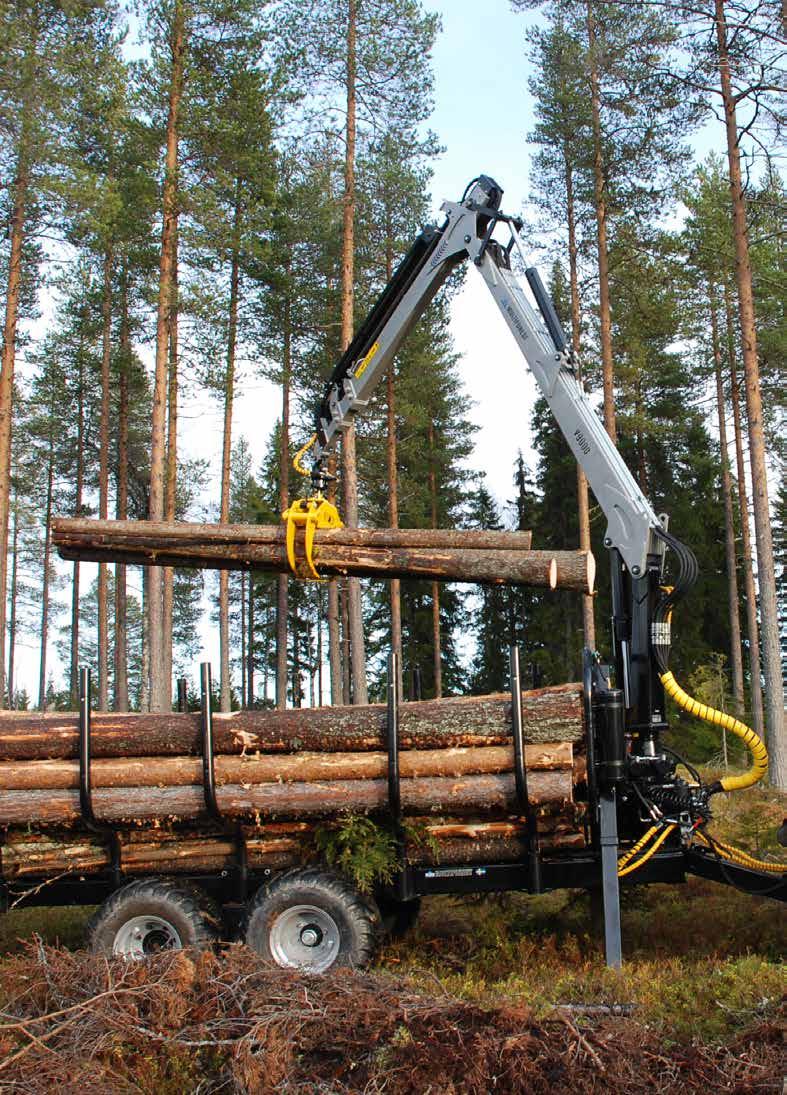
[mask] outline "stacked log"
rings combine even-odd
[[[208,873],[233,870],[238,862],[238,833],[223,833],[208,829],[182,831],[169,827],[120,830],[119,835],[121,867],[124,875]],[[528,849],[528,825],[520,819],[477,822],[456,818],[441,819],[415,818],[412,823],[420,829],[424,839],[406,841],[405,853],[409,862],[420,865],[496,862],[515,862],[522,859]],[[9,831],[0,849],[0,875],[10,882],[48,877],[59,879],[66,875],[88,876],[105,870],[111,865],[107,842],[97,834],[62,830],[39,832],[16,829]],[[270,823],[243,829],[248,869],[254,871],[283,869],[314,861],[315,856],[315,823]],[[538,818],[538,841],[543,851],[585,846],[582,828],[573,813],[552,816],[548,814]]]
[[[278,710],[251,710],[213,715],[215,753],[225,755],[321,753],[383,751],[387,748],[386,706],[382,704]],[[509,694],[484,695],[402,703],[399,715],[399,742],[401,750],[511,745],[511,703]],[[91,722],[91,753],[96,758],[199,756],[201,752],[200,714],[162,713],[94,713]],[[0,763],[16,760],[75,759],[78,755],[78,715],[68,712],[24,712],[3,712],[0,716]],[[567,684],[522,692],[522,715],[525,741],[532,744],[581,741],[584,734],[580,684]]]
[[[218,806],[229,830],[211,821],[205,805],[199,714],[96,714],[91,721],[91,786],[94,817],[118,830],[124,873],[226,870],[235,861],[237,828],[243,826],[250,867],[278,868],[305,861],[314,851],[314,829],[349,814],[370,814],[385,819],[388,809],[386,710],[383,704],[342,708],[246,711],[214,716],[215,781]],[[430,838],[408,849],[413,862],[473,862],[520,858],[527,846],[527,828],[516,793],[508,695],[495,695],[402,703],[399,721],[401,803],[406,816],[420,819]],[[106,839],[81,827],[77,716],[70,713],[9,712],[0,716],[0,826],[6,830],[1,868],[8,877],[29,877],[59,871],[85,873],[107,867]],[[582,840],[575,818],[574,787],[584,779],[584,758],[574,747],[583,734],[580,686],[567,685],[522,693],[522,704],[529,799],[544,821],[539,823],[543,847],[565,847]]]
[[[530,532],[496,532],[459,530],[389,529],[365,530],[340,528],[315,530],[313,556],[316,569],[324,576],[351,576],[381,578],[413,578],[440,581],[523,585],[593,593],[595,562],[590,551],[532,551]],[[53,541],[63,559],[209,569],[248,570],[289,573],[284,526],[216,525],[170,522],[93,520],[77,518],[56,518],[52,523]],[[304,529],[296,532],[296,557],[304,560]]]

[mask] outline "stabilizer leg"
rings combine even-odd
[[[600,835],[605,948],[606,964],[612,968],[620,968],[622,961],[622,947],[618,872],[617,864],[618,850],[617,811],[615,789],[600,791],[599,799]]]

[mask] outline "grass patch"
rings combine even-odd
[[[667,1039],[719,1041],[738,1033],[754,1020],[776,1016],[786,987],[782,962],[787,946],[787,933],[783,921],[783,906],[694,879],[684,887],[654,886],[626,892],[622,917],[625,963],[621,972],[605,968],[601,946],[590,931],[590,901],[585,893],[564,892],[536,897],[519,895],[475,901],[440,897],[425,902],[417,931],[408,939],[388,946],[379,960],[382,967],[402,974],[427,990],[437,979],[449,992],[469,1001],[492,1005],[504,997],[518,1001],[544,1017],[555,1005],[575,1003],[633,1004],[637,1020],[658,1026]]]
[[[19,954],[34,935],[38,935],[46,944],[76,949],[85,945],[85,930],[88,920],[95,910],[95,906],[66,906],[62,907],[36,907],[13,909],[7,914],[0,916],[0,954]]]

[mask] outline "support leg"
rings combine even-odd
[[[622,961],[622,950],[618,875],[617,870],[618,848],[617,813],[615,791],[611,789],[600,793],[599,800],[602,886],[606,964],[611,968],[620,968]]]

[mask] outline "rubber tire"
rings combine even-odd
[[[176,880],[162,877],[152,877],[132,881],[114,892],[95,913],[87,927],[88,944],[92,953],[112,957],[114,953],[114,942],[118,932],[128,920],[145,915],[157,916],[171,924],[181,939],[183,947],[193,947],[204,950],[212,948],[216,943],[220,918],[217,908],[209,898],[199,890]]]
[[[339,930],[340,941],[337,955],[332,964],[323,973],[339,968],[363,968],[371,962],[378,948],[382,926],[379,912],[374,901],[365,897],[347,880],[333,873],[317,869],[296,868],[279,875],[262,886],[249,903],[245,926],[245,942],[265,960],[278,964],[270,946],[270,931],[277,917],[291,907],[300,904],[310,904],[322,909],[332,917]]]
[[[400,901],[394,898],[382,896],[377,899],[385,934],[391,938],[403,938],[414,928],[417,922],[421,906],[421,898],[416,898],[409,901]]]

